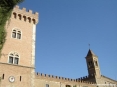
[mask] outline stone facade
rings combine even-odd
[[[38,73],[35,72],[35,43],[36,29],[36,25],[38,22],[38,13],[33,13],[31,10],[27,11],[26,12],[26,8],[20,9],[19,6],[15,6],[17,7],[14,7],[11,17],[7,23],[6,24],[6,33],[7,31],[6,41],[3,48],[1,53],[0,64],[0,87],[97,87],[97,84],[109,84],[107,83],[117,84],[117,81],[113,80],[101,75],[99,66],[97,67],[89,68],[88,64],[91,60],[93,65],[94,61],[93,60],[97,61],[96,64],[99,65],[97,56],[93,54],[91,50],[90,49],[86,58],[88,68],[89,76],[77,79],[73,79],[61,77],[50,75]],[[114,87],[116,86],[111,86]]]
[[[13,10],[11,17],[7,23],[6,26],[6,33],[7,31],[6,41],[3,48],[1,53],[0,64],[0,77],[2,77],[1,83],[1,87],[34,87],[35,69],[35,35],[36,25],[38,21],[38,14],[37,12],[33,14],[31,10],[30,10],[27,12],[25,8],[21,9],[19,9],[19,6],[16,6]],[[13,79],[14,81],[11,80],[9,79]]]

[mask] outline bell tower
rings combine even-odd
[[[92,52],[93,51],[89,49],[89,50],[86,57],[85,56],[86,60],[87,66],[89,76],[94,75],[97,77],[95,78],[100,78],[101,77],[100,66],[99,68],[98,57]]]

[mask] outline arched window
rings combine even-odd
[[[35,24],[36,23],[35,19],[32,19],[33,23]]]
[[[9,63],[12,64],[18,64],[19,62],[19,57],[18,53],[14,52],[15,53],[10,53],[8,59],[9,57]]]
[[[21,14],[18,14],[18,17],[20,21],[21,19]]]
[[[28,17],[28,22],[31,23],[31,19],[32,18]]]
[[[16,30],[13,30],[12,33],[12,37],[15,38],[16,38]]]
[[[23,16],[24,21],[26,21],[26,16]]]
[[[17,31],[17,39],[21,39],[21,32],[19,31]]]
[[[16,29],[15,28],[12,32],[12,38],[14,38],[21,39],[21,31]]]
[[[94,66],[98,66],[98,65],[97,61],[94,61]]]

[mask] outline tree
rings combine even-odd
[[[9,18],[10,18],[12,10],[13,10],[14,6],[24,1],[25,0],[0,0],[0,53],[1,55],[1,51],[5,42],[6,33],[5,28],[6,20],[7,22]]]
[[[1,87],[1,76],[0,78],[0,87]]]

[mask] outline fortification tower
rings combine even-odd
[[[100,69],[98,61],[98,57],[89,49],[88,53],[86,57],[86,60],[88,72],[89,76],[97,76],[94,78],[100,78],[101,76]]]
[[[19,6],[17,6],[13,9],[10,20],[6,23],[6,33],[7,31],[6,41],[2,50],[0,61],[0,77],[2,77],[1,85],[0,86],[3,87],[34,87],[34,80],[35,76],[34,72],[35,68],[35,41],[36,29],[36,25],[38,22],[38,13],[32,13],[32,11],[31,10],[27,11],[26,12],[26,8],[20,9],[19,10]]]

